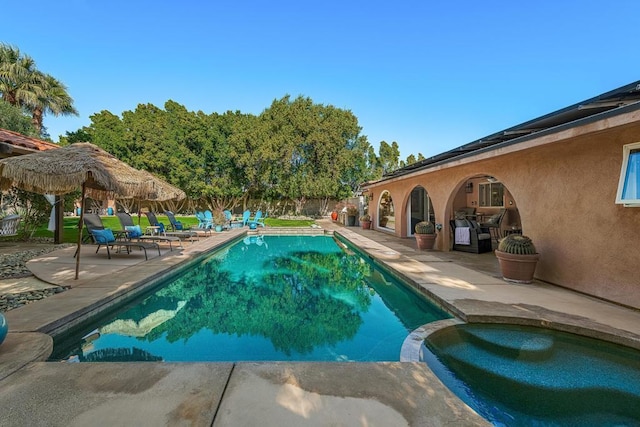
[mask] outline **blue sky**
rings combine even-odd
[[[61,2],[35,0],[28,2],[11,1],[3,6],[0,41],[14,46],[35,59],[38,69],[63,81],[74,100],[80,117],[45,117],[45,125],[55,142],[59,136],[90,124],[89,116],[105,109],[117,115],[147,102],[162,108],[169,98],[190,110],[208,113],[232,110],[258,114],[285,94],[309,96],[315,102],[352,110],[376,152],[381,140],[398,142],[403,160],[410,154],[434,155],[640,79],[640,56],[638,52],[640,4],[637,0],[540,0],[528,2],[506,1],[333,1],[227,1],[70,0]]]

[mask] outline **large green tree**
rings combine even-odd
[[[300,96],[293,100],[288,95],[273,102],[250,126],[242,126],[230,139],[233,148],[232,155],[236,163],[247,171],[249,190],[254,196],[269,199],[282,199],[294,201],[296,212],[300,211],[306,200],[313,198],[318,199],[341,198],[351,194],[357,184],[366,178],[367,168],[363,161],[369,145],[365,137],[360,135],[357,119],[351,112],[329,105],[315,104],[311,99]]]

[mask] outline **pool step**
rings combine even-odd
[[[544,360],[553,356],[554,344],[553,336],[540,336],[537,334],[531,334],[521,331],[508,331],[497,329],[494,330],[484,325],[479,328],[470,327],[459,330],[461,337],[471,343],[490,352],[522,360]]]

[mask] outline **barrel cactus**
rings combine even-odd
[[[415,225],[415,233],[418,234],[435,234],[435,229],[434,225],[430,222],[426,221],[421,221]]]
[[[517,234],[511,234],[502,239],[499,244],[498,249],[499,251],[517,255],[532,255],[537,253],[536,249],[532,241],[529,237]]]

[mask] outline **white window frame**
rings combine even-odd
[[[640,189],[635,193],[639,198],[631,199],[627,198],[623,198],[623,193],[625,185],[627,181],[629,170],[629,160],[631,152],[640,150],[640,142],[629,144],[623,146],[623,158],[615,203],[618,204],[622,204],[626,207],[640,207]],[[635,172],[640,175],[640,170]]]
[[[504,207],[504,192],[505,188],[503,184],[498,181],[494,181],[496,182],[478,183],[478,190],[479,191],[478,198],[478,203],[479,207]],[[493,198],[491,197],[492,191],[491,187],[495,185],[500,185],[502,188],[502,203],[499,205],[492,205]],[[481,199],[483,196],[483,186],[489,186],[489,201],[488,199],[489,204],[484,204],[486,205],[481,204]]]

